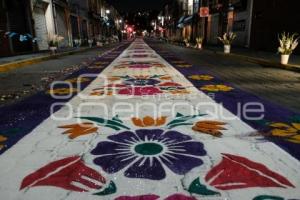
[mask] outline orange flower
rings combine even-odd
[[[60,88],[58,89],[51,89],[47,91],[47,94],[54,95],[69,95],[75,93],[79,92],[78,91],[78,89],[74,88]]]
[[[159,118],[155,119],[149,116],[147,116],[142,119],[138,118],[132,118],[132,122],[133,122],[135,126],[142,127],[159,126],[164,125],[166,122],[167,117],[163,116]]]
[[[94,123],[84,123],[82,124],[74,124],[62,126],[61,126],[57,128],[69,129],[62,133],[65,134],[69,134],[69,138],[72,139],[74,139],[83,135],[87,135],[93,133],[94,133],[99,129],[92,124]]]
[[[209,75],[192,75],[188,77],[193,80],[200,80],[198,81],[202,80],[207,81],[214,79],[212,78],[215,78]]]
[[[93,91],[94,92],[90,93],[90,96],[105,96],[103,95],[112,96],[113,95],[113,91],[107,91],[105,94],[105,91]]]
[[[164,76],[159,78],[162,80],[172,80],[172,77],[170,76]]]
[[[0,143],[4,143],[7,139],[7,138],[1,135],[0,136]],[[5,147],[4,146],[3,144],[0,144],[0,150]]]
[[[220,85],[206,85],[200,88],[202,90],[210,92],[228,92],[233,90],[234,88],[231,87],[226,85],[218,84]]]
[[[274,123],[270,125],[273,129],[271,131],[271,135],[277,137],[285,138],[288,141],[295,143],[300,144],[300,123],[293,123],[289,124],[283,123]]]
[[[227,129],[221,126],[225,125],[227,124],[223,122],[213,121],[200,121],[196,123],[192,129],[195,131],[211,135],[215,137],[219,137],[222,136],[221,130],[225,130]]]
[[[109,77],[108,80],[113,82],[114,81],[120,80],[120,78],[118,77]]]

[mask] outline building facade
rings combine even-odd
[[[256,50],[269,51],[276,52],[278,45],[278,34],[284,32],[296,33],[300,34],[300,1],[288,0],[266,0],[262,1],[258,0],[253,0],[253,10],[252,19],[251,32],[250,47]],[[296,54],[300,54],[300,48],[298,47],[295,52]]]
[[[88,38],[89,40],[88,32],[89,12],[88,1],[76,0],[70,0],[69,2],[70,12],[71,34],[72,39],[73,43],[73,47],[75,44],[74,40],[79,40],[81,41],[81,45],[88,45]]]
[[[2,0],[0,3],[0,56],[8,56],[16,54],[20,54],[29,52],[33,52],[35,49],[32,39],[34,36],[32,15],[31,11],[30,0]]]
[[[59,48],[64,48],[73,47],[78,44],[74,41],[80,41],[80,45],[88,45],[88,40],[93,39],[97,40],[101,36],[109,37],[121,28],[120,23],[122,19],[117,11],[103,0],[0,0],[0,56],[7,56],[33,52],[47,50],[49,49],[48,42],[50,37],[57,35],[64,38],[59,44]]]

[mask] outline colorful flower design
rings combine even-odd
[[[233,88],[229,86],[225,85],[206,85],[200,88],[200,90],[202,90],[210,92],[228,92],[233,90]]]
[[[165,82],[158,85],[163,88],[175,87],[176,89],[178,87],[182,87],[182,85],[178,83],[174,82]]]
[[[227,124],[222,122],[216,121],[198,121],[192,128],[193,130],[198,132],[207,134],[211,135],[215,137],[221,137],[222,135],[222,134],[221,130],[225,130],[227,129],[222,126]]]
[[[29,175],[24,178],[20,187],[20,191],[26,188],[30,188],[40,186],[52,186],[72,191],[79,192],[88,192],[100,190],[107,184],[107,180],[98,172],[90,167],[86,166],[79,156],[65,158],[57,161],[52,162]],[[110,181],[108,189],[113,188],[110,186],[115,184]],[[114,193],[116,190],[110,190],[110,193]]]
[[[142,127],[146,127],[161,126],[165,124],[166,122],[167,117],[163,116],[156,119],[153,118],[149,116],[147,116],[142,119],[138,118],[132,118],[132,122],[133,122],[135,126]]]
[[[258,195],[260,196],[256,196],[253,200],[285,200],[285,198],[277,196],[269,195]],[[288,199],[291,200],[298,200],[296,199]]]
[[[7,139],[7,138],[1,135],[0,136],[0,150],[4,148],[5,146],[3,143],[8,140]]]
[[[160,80],[172,80],[172,77],[170,76],[164,76],[160,77]]]
[[[122,196],[115,199],[116,200],[155,200],[159,199],[159,196],[150,194],[148,195],[132,196]]]
[[[69,134],[69,138],[72,139],[74,139],[81,136],[91,134],[97,132],[98,128],[99,127],[95,127],[93,123],[83,123],[81,124],[74,124],[62,126],[58,126],[60,127],[58,128],[69,129],[62,133],[65,134]]]
[[[74,88],[57,88],[59,89],[55,89],[49,90],[48,89],[47,94],[56,95],[68,95],[73,94],[78,92],[78,89]]]
[[[164,82],[160,84],[159,85],[160,89],[165,91],[169,93],[174,95],[178,94],[182,94],[182,95],[186,94],[190,94],[190,92],[180,84],[175,82]]]
[[[188,90],[184,89],[176,89],[174,90],[170,90],[169,93],[175,95],[181,95],[190,94],[190,92]]]
[[[175,173],[180,175],[184,175],[192,169],[203,164],[203,162],[200,158],[200,156],[205,156],[206,152],[202,143],[193,141],[191,137],[180,133],[176,131],[166,131],[159,129],[141,129],[134,132],[130,131],[126,131],[112,136],[108,136],[109,141],[100,142],[97,146],[91,153],[97,156],[94,160],[95,164],[100,166],[106,172],[111,174],[119,171],[125,169],[124,175],[129,178],[139,178],[155,180],[161,180],[166,177],[166,173],[164,167],[165,166]]]
[[[120,77],[112,76],[113,77],[108,77],[108,80],[112,82],[116,81],[121,80]]]
[[[118,94],[121,95],[127,95],[142,96],[151,95],[155,95],[163,93],[159,88],[151,86],[147,86],[145,87],[137,87],[123,88],[118,91]]]
[[[188,77],[189,79],[196,80],[210,81],[210,80],[214,79],[214,77],[209,75],[192,75]]]
[[[132,196],[122,196],[115,199],[116,200],[157,200],[161,197],[157,195],[151,195],[151,194],[149,195]],[[188,196],[181,194],[174,194],[170,196],[169,196],[163,200],[196,200],[196,198]]]
[[[281,187],[279,188],[295,187],[294,185],[281,175],[267,168],[265,165],[255,162],[243,157],[229,154],[224,154],[221,162],[210,170],[205,177],[205,181],[210,185],[220,190],[229,190],[246,188],[257,187]]]
[[[270,132],[272,136],[277,137],[283,138],[290,142],[296,143],[300,144],[300,123],[293,123],[289,124],[285,123],[273,123],[269,126],[273,128]]]
[[[123,83],[127,85],[142,86],[152,85],[156,85],[160,83],[160,81],[156,79],[146,78],[130,78],[132,79],[128,79],[123,82]]]

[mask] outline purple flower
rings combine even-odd
[[[203,164],[203,161],[198,157],[207,155],[203,145],[201,142],[193,141],[191,137],[180,133],[176,131],[166,131],[159,129],[155,129],[151,130],[147,129],[141,129],[134,132],[130,131],[127,131],[107,137],[110,141],[99,142],[97,146],[91,153],[98,156],[94,161],[95,164],[100,166],[106,173],[115,173],[125,168],[124,176],[131,178],[142,178],[156,180],[160,180],[166,177],[165,167],[167,167],[176,174],[183,175],[190,171],[192,169]]]
[[[154,85],[156,85],[161,82],[155,79],[151,79],[145,78],[146,79],[138,78],[131,78],[133,79],[129,79],[125,81],[124,80],[124,84],[128,85],[141,86]]]

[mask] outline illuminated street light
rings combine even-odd
[[[110,14],[110,10],[108,8],[106,11],[106,14]]]

